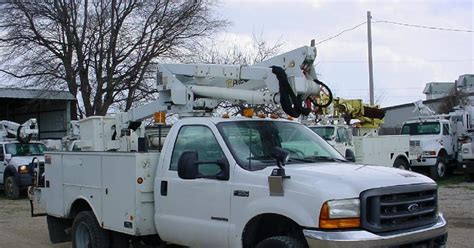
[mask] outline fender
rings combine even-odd
[[[16,167],[12,165],[8,165],[5,169],[4,174],[4,183],[6,179],[8,173],[13,175],[14,179],[17,184],[19,184],[20,181],[19,174]]]
[[[293,202],[289,203],[287,198],[283,197],[264,197],[252,202],[246,207],[245,216],[242,216],[241,223],[236,226],[240,238],[247,223],[255,217],[262,214],[276,214],[281,215],[290,219],[297,223],[299,225],[305,227],[313,227],[317,225],[317,220],[315,219],[319,216],[320,206],[315,206],[314,211],[310,213],[304,208],[300,205]]]
[[[73,205],[77,202],[81,200],[85,201],[94,214],[99,224],[100,222],[101,224],[101,220],[100,220],[96,211],[92,206],[93,206],[90,201],[89,201],[87,197],[85,197],[82,195],[80,195],[72,201],[70,203],[67,207],[66,210],[66,215],[63,217],[68,218],[73,218],[73,216],[71,216],[71,209]]]

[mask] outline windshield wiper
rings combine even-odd
[[[315,162],[314,160],[306,158],[296,158],[290,157],[289,161],[293,161],[306,162],[311,163]]]
[[[325,161],[342,162],[348,162],[348,160],[335,158],[330,156],[318,156],[314,155],[316,156],[308,156],[303,159],[311,159],[314,161],[312,162],[319,161]]]

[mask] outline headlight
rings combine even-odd
[[[423,156],[436,156],[436,151],[423,151]]]
[[[347,228],[355,228],[360,227],[360,200],[356,198],[352,199],[331,200],[326,202],[322,205],[319,221],[319,227],[322,228],[332,229]]]
[[[27,174],[28,172],[28,167],[25,165],[21,165],[23,166],[18,167],[18,172],[21,174]]]

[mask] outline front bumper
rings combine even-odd
[[[18,177],[18,183],[20,187],[20,188],[24,189],[28,187],[29,186],[31,186],[33,181],[32,182],[33,176],[29,174],[19,174]]]
[[[437,160],[437,158],[435,157],[422,157],[421,160],[414,159],[410,160],[410,166],[432,166],[436,164]]]
[[[396,247],[413,244],[418,246],[413,247],[446,247],[447,233],[447,223],[442,214],[438,214],[438,222],[430,226],[397,233],[384,235],[380,234],[375,234],[365,230],[347,231],[335,231],[305,230],[303,232],[309,247],[326,248],[341,247],[353,248],[386,247]]]
[[[463,172],[469,174],[470,174],[474,173],[474,160],[470,159],[468,160],[464,159],[460,165]]]

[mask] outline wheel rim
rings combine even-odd
[[[444,163],[440,161],[438,164],[437,171],[438,175],[440,178],[444,177],[446,170],[445,165]]]
[[[79,248],[92,248],[90,231],[88,227],[83,223],[79,223],[76,230],[75,235],[76,247]]]

